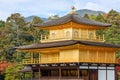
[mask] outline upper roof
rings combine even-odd
[[[108,47],[111,48],[120,48],[120,45],[109,44],[100,42],[94,42],[88,41],[74,40],[68,40],[64,41],[59,41],[55,42],[41,43],[37,43],[30,45],[23,46],[17,47],[15,48],[18,49],[23,50],[36,49],[50,48],[55,47],[60,47],[72,45],[77,44],[89,45],[94,46]]]
[[[45,27],[58,25],[66,23],[70,21],[73,21],[79,24],[85,24],[95,26],[97,26],[108,27],[112,25],[110,24],[98,22],[91,20],[81,17],[77,14],[68,14],[68,15],[61,17],[61,18],[49,21],[39,24],[34,24],[34,27]]]

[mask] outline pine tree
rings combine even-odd
[[[89,15],[86,13],[84,16],[84,18],[89,19]]]
[[[120,13],[112,9],[113,10],[109,11],[107,18],[107,22],[110,23],[114,24],[115,25],[120,25]]]
[[[98,14],[95,20],[101,22],[105,22],[105,21],[104,17],[100,14]]]

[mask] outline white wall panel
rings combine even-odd
[[[106,70],[98,70],[98,80],[106,80]],[[108,78],[108,80],[109,80],[109,79]]]
[[[115,80],[115,71],[113,70],[107,70],[107,76],[108,80]]]

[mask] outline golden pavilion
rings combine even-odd
[[[111,24],[103,23],[89,20],[79,16],[76,12],[73,11],[68,14],[58,19],[53,20],[40,24],[35,24],[34,27],[41,30],[48,30],[50,33],[46,35],[40,34],[41,38],[40,43],[35,43],[30,45],[20,46],[15,48],[20,51],[29,52],[32,56],[26,59],[23,59],[22,63],[26,66],[23,70],[19,71],[24,72],[30,71],[33,75],[32,77],[31,75],[31,80],[115,80],[115,76],[116,56],[116,51],[120,50],[120,45],[108,44],[104,42],[104,35],[102,36],[97,35],[96,32],[98,30],[102,30],[107,28],[111,26]],[[38,54],[37,58],[34,57],[35,54]],[[38,73],[37,76],[36,78],[36,73]]]

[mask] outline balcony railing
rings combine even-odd
[[[58,63],[59,62],[59,58],[57,57],[53,57],[55,58],[43,58],[41,59],[37,58],[27,59],[23,59],[22,63],[25,64],[36,64],[49,63]]]
[[[71,36],[73,37],[67,37],[63,36],[61,37],[57,36],[53,38],[48,35],[41,35],[40,38],[41,42],[50,42],[54,41],[67,40],[80,40],[93,41],[100,42],[104,42],[104,35],[100,36],[102,35],[93,36],[91,37],[87,35],[81,35],[77,37]]]
[[[33,58],[35,59],[23,59],[22,63],[25,64],[36,64],[40,63],[40,60],[37,58]]]
[[[28,59],[23,59],[22,63],[25,64],[44,64],[55,63],[59,63],[63,62],[61,63],[72,62],[90,62],[91,64],[91,62],[95,63],[114,63],[119,64],[120,62],[120,60],[111,61],[111,62],[110,61],[102,60],[92,60],[92,62],[89,58],[89,60],[83,60],[85,61],[81,60],[69,59],[64,59],[64,60],[57,58],[59,57],[56,57],[52,58],[40,58],[42,59],[37,58],[31,59],[32,58]]]

